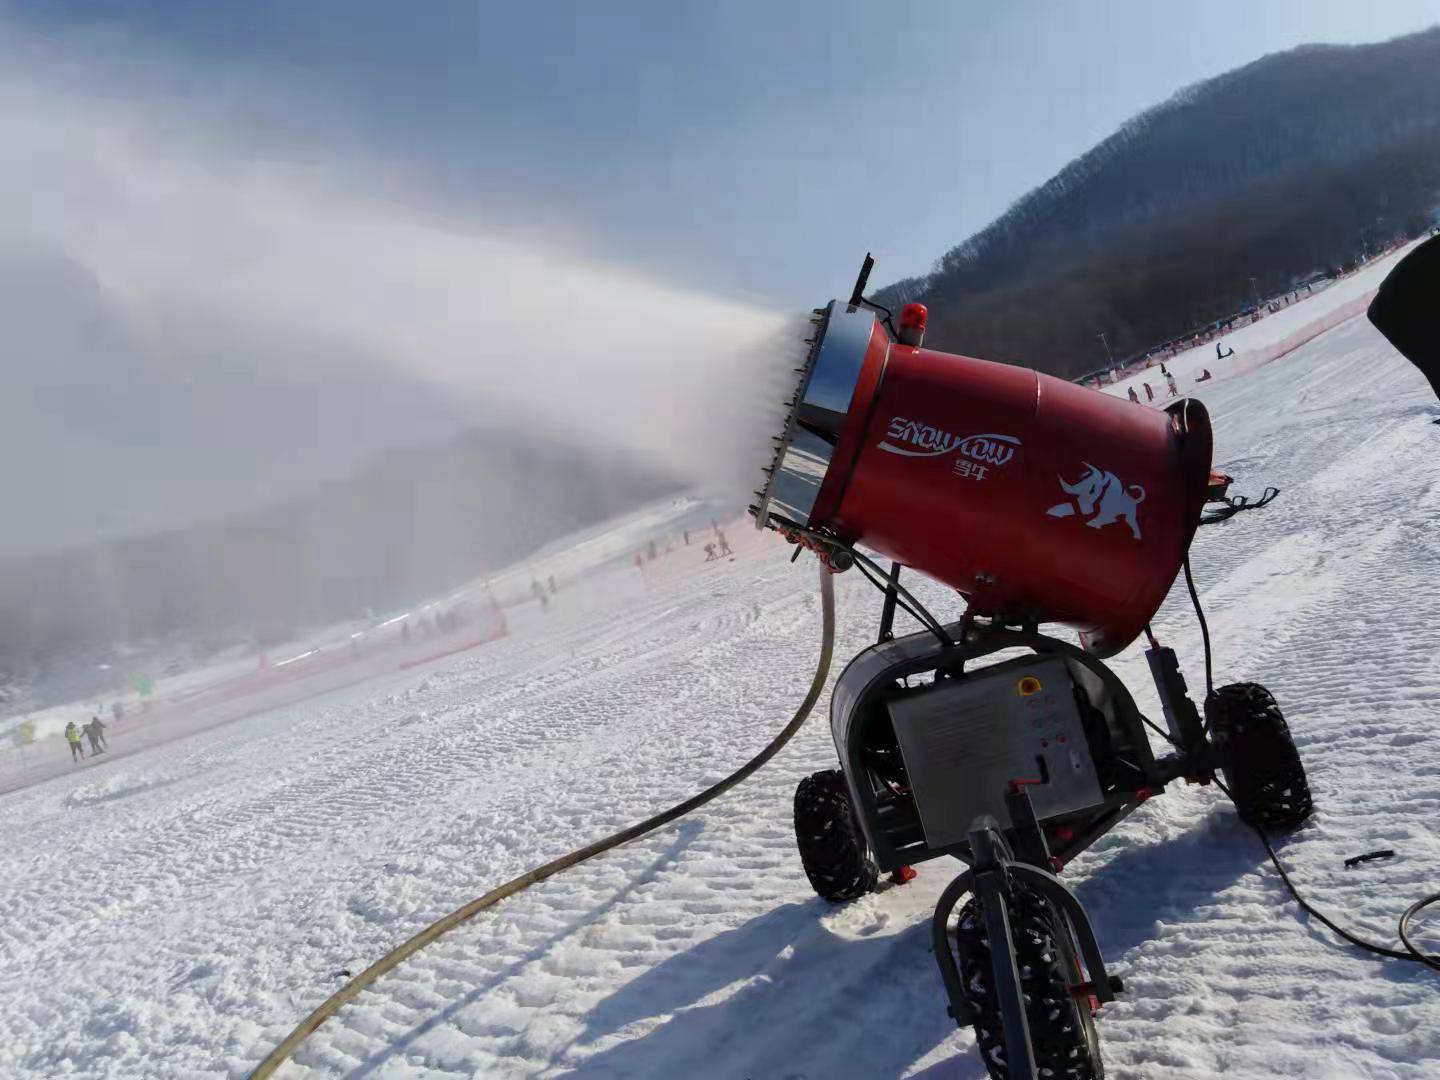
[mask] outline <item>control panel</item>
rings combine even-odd
[[[1011,825],[1004,797],[1014,781],[1025,781],[1038,819],[1043,820],[1101,804],[1103,797],[1065,661],[1031,656],[980,670],[961,679],[945,679],[891,703],[888,707],[929,847],[943,847],[964,841],[975,816],[990,813],[1005,827]]]

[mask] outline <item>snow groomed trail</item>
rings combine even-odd
[[[618,568],[593,599],[561,593],[549,614],[489,648],[197,736],[0,799],[0,1076],[241,1077],[339,983],[414,932],[501,881],[683,799],[733,769],[771,738],[805,691],[820,631],[813,573],[776,544],[646,590],[639,571]],[[837,908],[813,897],[794,853],[789,803],[799,777],[834,763],[827,725],[818,714],[767,769],[697,815],[514,898],[407,962],[319,1031],[280,1075],[327,1077],[983,1077],[969,1040],[947,1017],[925,923],[953,867],[925,863],[916,882]],[[1238,477],[1236,491],[1283,490],[1270,508],[1200,532],[1192,559],[1216,645],[1217,679],[1265,681],[1286,709],[1309,770],[1319,812],[1279,853],[1310,898],[1350,926],[1389,942],[1399,910],[1440,882],[1440,729],[1440,534],[1440,412],[1420,377],[1357,319],[1272,364],[1197,391],[1213,412],[1218,462]],[[1101,1015],[1103,1045],[1112,1077],[1431,1077],[1440,1075],[1440,977],[1347,950],[1297,916],[1255,838],[1213,790],[1179,786],[1152,801],[1067,870],[1128,993]],[[839,578],[839,662],[870,642],[879,599],[852,573]],[[1156,632],[1178,648],[1192,687],[1203,681],[1199,636],[1180,585],[1162,610]],[[1142,703],[1157,712],[1138,648],[1116,665]],[[1343,858],[1384,846],[1398,857],[1346,871]],[[920,589],[939,614],[956,613],[941,589]]]
[[[251,1074],[251,1080],[267,1079],[294,1054],[304,1040],[349,1002],[416,953],[439,940],[446,933],[530,887],[645,836],[699,810],[748,779],[786,746],[810,715],[827,683],[833,655],[835,619],[833,575],[822,566],[819,573],[822,627],[820,653],[811,683],[790,721],[761,751],[733,772],[693,796],[661,812],[532,869],[492,889],[426,927],[349,980],[302,1021]]]

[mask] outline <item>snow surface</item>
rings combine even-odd
[[[736,559],[705,564],[694,546],[665,555],[679,570],[660,575],[615,562],[489,647],[206,732],[0,798],[0,1076],[241,1077],[313,1006],[392,945],[500,881],[679,800],[746,760],[789,716],[813,670],[819,631],[813,560],[791,565],[783,544],[735,536]],[[873,1077],[982,1078],[970,1035],[949,1021],[928,941],[927,916],[957,864],[925,863],[916,882],[837,908],[812,896],[794,853],[789,806],[797,779],[835,761],[821,714],[754,780],[685,821],[506,902],[411,960],[316,1033],[282,1075],[328,1077]],[[1350,925],[1390,941],[1396,914],[1440,879],[1440,740],[1433,723],[1440,694],[1440,535],[1440,412],[1420,377],[1358,318],[1267,367],[1205,387],[1223,465],[1245,492],[1282,488],[1271,508],[1201,532],[1193,554],[1223,681],[1258,679],[1272,686],[1291,720],[1317,796],[1318,814],[1280,849],[1303,889]],[[1213,789],[1178,786],[1146,805],[1067,870],[1128,993],[1102,1013],[1100,1033],[1113,1078],[1440,1076],[1440,983],[1434,973],[1357,954],[1296,915],[1255,839]],[[878,598],[852,573],[840,578],[840,661],[870,641]],[[1193,687],[1202,682],[1199,636],[1180,587],[1163,608],[1155,628],[1178,649]],[[1158,714],[1138,648],[1115,665],[1142,703]],[[1392,846],[1398,857],[1346,871],[1343,857]],[[918,586],[944,614],[956,612],[943,590]]]
[[[121,736],[110,757],[94,759],[82,767],[94,767],[148,747],[367,679],[378,673],[417,666],[418,659],[471,647],[505,628],[497,625],[489,605],[500,604],[514,617],[516,607],[536,607],[533,584],[551,581],[568,589],[579,581],[592,594],[597,583],[591,572],[632,555],[667,528],[678,545],[685,526],[698,533],[716,514],[715,506],[686,496],[656,501],[613,520],[569,535],[519,563],[466,583],[445,596],[365,619],[355,619],[313,629],[303,637],[267,648],[265,665],[256,649],[234,650],[212,662],[154,680],[153,695],[146,700],[133,690],[97,698],[83,699],[0,719],[0,794],[73,770],[63,732],[68,723],[85,724],[97,714],[111,727],[109,737]],[[463,608],[464,620],[457,628],[433,639],[418,631],[434,615]],[[26,746],[11,737],[28,722],[35,740]],[[111,700],[123,703],[124,717],[112,723]],[[417,629],[412,639],[401,636],[405,623]]]

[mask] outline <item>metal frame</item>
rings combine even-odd
[[[1148,722],[1126,686],[1105,663],[1075,645],[1026,629],[1007,628],[966,618],[943,628],[954,644],[943,645],[930,630],[893,638],[893,593],[898,573],[891,568],[878,643],[857,655],[840,675],[832,701],[832,734],[858,817],[880,867],[885,872],[949,854],[969,863],[968,842],[937,849],[908,833],[897,843],[885,809],[869,782],[865,760],[867,725],[881,697],[891,692],[898,679],[940,672],[953,677],[962,676],[968,663],[1006,649],[1023,648],[1040,657],[1058,657],[1091,676],[1108,697],[1116,723],[1132,755],[1121,760],[1134,770],[1134,783],[1112,793],[1090,816],[1071,824],[1075,836],[1053,853],[1067,863],[1140,805],[1179,778],[1206,784],[1223,763],[1221,754],[1210,744],[1170,650],[1158,647],[1146,650],[1177,753],[1156,759],[1147,733]]]
[[[1205,783],[1223,763],[1188,695],[1173,651],[1153,642],[1146,654],[1177,754],[1155,759],[1146,729],[1160,730],[1143,716],[1125,684],[1102,661],[1075,645],[1040,634],[1034,626],[1015,629],[966,617],[943,629],[948,643],[930,629],[896,639],[892,627],[898,599],[900,566],[892,564],[885,585],[878,642],[852,660],[840,677],[832,703],[832,729],[856,812],[881,868],[887,870],[949,853],[970,865],[942,893],[932,918],[932,945],[948,999],[948,1013],[960,1026],[972,1025],[976,1017],[964,995],[960,971],[949,940],[948,921],[964,896],[974,895],[985,920],[1009,1073],[1014,1080],[1034,1080],[1036,1067],[1006,899],[1015,884],[1023,884],[1041,894],[1059,914],[1057,946],[1064,951],[1065,970],[1075,978],[1069,991],[1106,1004],[1124,988],[1106,969],[1091,925],[1077,897],[1050,872],[1097,840],[1168,783],[1180,778]],[[863,759],[868,725],[884,694],[892,692],[897,679],[930,673],[962,678],[967,663],[1012,647],[1066,660],[1072,671],[1084,671],[1104,693],[1115,722],[1137,760],[1127,762],[1137,771],[1133,790],[1119,789],[1077,825],[1064,845],[1052,853],[1023,781],[1014,783],[1005,796],[1011,827],[1004,830],[991,814],[975,818],[965,842],[940,850],[928,848],[923,839],[897,846],[882,826],[881,811]],[[846,684],[853,671],[858,685]]]
[[[1039,892],[1063,916],[1064,935],[1056,944],[1066,952],[1066,970],[1085,972],[1087,981],[1069,987],[1071,993],[1092,996],[1102,1004],[1112,1001],[1123,988],[1121,981],[1108,973],[1089,921],[1077,898],[1053,874],[1014,857],[995,819],[983,815],[976,820],[969,839],[975,863],[952,882],[941,895],[931,921],[932,946],[949,1001],[948,1012],[960,1027],[974,1024],[975,1015],[964,995],[961,975],[949,940],[948,921],[959,901],[966,895],[975,895],[986,924],[992,963],[993,985],[1000,1010],[1008,1069],[1013,1080],[1035,1080],[1036,1066],[1006,903],[1013,879]],[[1029,802],[1022,789],[1011,794],[1013,799]]]
[[[1136,760],[1129,762],[1138,770],[1134,790],[1117,792],[1087,821],[1077,828],[1076,835],[1084,843],[1071,844],[1058,854],[1067,861],[1146,799],[1163,788],[1167,779],[1184,773],[1157,763],[1149,746],[1141,715],[1126,687],[1102,662],[1073,645],[1029,631],[960,624],[945,628],[952,638],[962,639],[958,644],[943,647],[929,631],[898,638],[859,654],[841,675],[837,690],[866,657],[876,670],[863,686],[847,688],[854,700],[839,692],[833,700],[850,713],[845,718],[832,714],[832,731],[861,824],[884,871],[947,854],[969,861],[965,843],[937,850],[921,843],[894,844],[887,834],[880,805],[868,779],[864,759],[867,710],[901,678],[940,671],[959,676],[967,663],[1002,650],[1021,646],[1038,655],[1064,658],[1094,675],[1113,700],[1117,720]],[[886,655],[902,658],[896,663],[877,663]],[[1104,819],[1103,829],[1090,828],[1096,819]],[[886,650],[877,656],[873,649]]]

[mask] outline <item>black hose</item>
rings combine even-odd
[[[1434,970],[1440,971],[1440,957],[1422,952],[1414,944],[1409,935],[1409,924],[1412,918],[1423,909],[1440,901],[1440,892],[1437,892],[1411,905],[1400,918],[1398,930],[1402,942],[1412,958]]]

